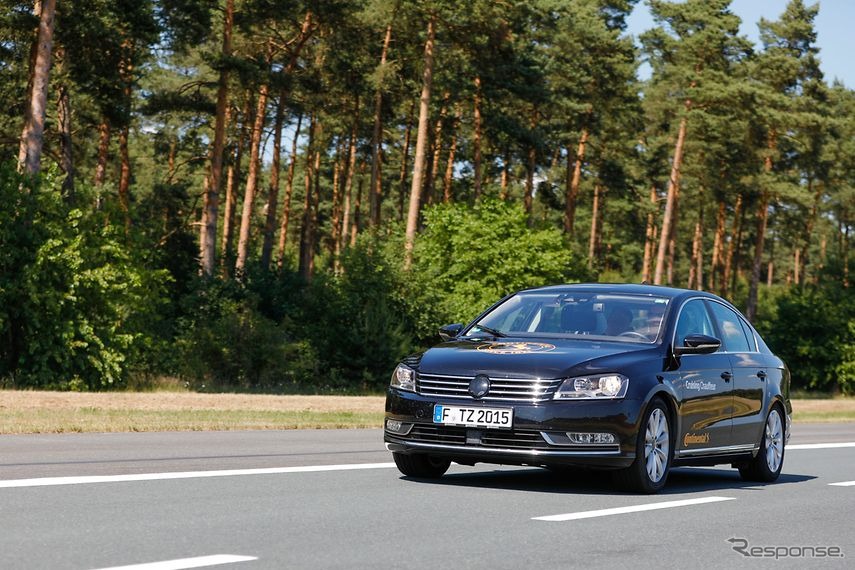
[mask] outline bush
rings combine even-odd
[[[198,279],[191,293],[182,302],[183,317],[179,321],[176,344],[178,359],[175,372],[194,389],[200,391],[225,391],[294,392],[305,388],[316,376],[318,365],[313,346],[290,335],[285,318],[279,322],[266,316],[259,309],[260,298],[255,292],[240,282],[215,279]]]
[[[828,285],[789,289],[769,297],[772,307],[759,312],[758,329],[772,349],[788,364],[792,374],[793,388],[852,393],[855,389],[855,300],[849,291],[828,283]]]
[[[423,339],[435,338],[437,325],[454,322],[467,322],[505,295],[524,288],[576,280],[581,270],[575,263],[569,246],[560,231],[554,228],[529,229],[527,216],[521,207],[496,200],[487,200],[473,207],[463,204],[439,205],[425,210],[425,230],[416,240],[413,271],[407,284],[409,310],[416,323],[418,336]]]
[[[112,225],[103,213],[87,214],[73,207],[61,196],[56,176],[48,172],[41,181],[20,177],[10,163],[0,167],[0,365],[0,375],[10,387],[95,390],[119,387],[147,341],[142,325],[157,308],[166,276],[163,272],[149,271],[137,262],[124,244],[124,230]],[[87,190],[80,189],[79,199],[87,200]]]

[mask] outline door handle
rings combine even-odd
[[[731,372],[726,371],[721,373],[720,377],[726,381],[724,382],[730,382],[733,376]]]
[[[764,371],[762,370],[757,372],[757,377],[761,380],[765,380],[767,376],[767,373]]]

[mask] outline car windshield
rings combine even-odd
[[[595,340],[654,343],[659,336],[664,314],[669,302],[668,298],[659,296],[589,292],[521,292],[511,297],[478,320],[466,333],[467,338],[487,335],[500,336],[570,338],[583,338]]]

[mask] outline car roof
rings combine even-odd
[[[643,284],[609,283],[580,283],[578,284],[569,284],[553,285],[522,290],[528,292],[536,292],[555,293],[579,291],[606,293],[620,293],[640,295],[653,295],[671,298],[683,297],[688,295],[709,297],[715,299],[721,299],[713,294],[701,291],[662,286]]]

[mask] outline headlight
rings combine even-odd
[[[398,364],[391,378],[390,386],[409,391],[415,391],[415,371],[407,366],[402,364]]]
[[[552,398],[556,400],[579,399],[614,399],[623,398],[626,394],[629,382],[628,378],[619,374],[607,374],[565,379]]]

